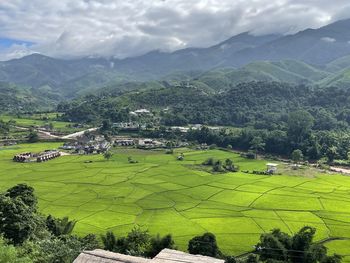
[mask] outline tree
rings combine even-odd
[[[108,151],[104,153],[104,157],[106,160],[110,160],[112,158],[113,154],[109,151]]]
[[[147,251],[150,238],[148,231],[144,231],[139,228],[133,228],[128,234],[125,240],[127,245],[126,248],[126,252],[131,255],[140,256],[141,256],[145,255],[146,251]]]
[[[265,149],[265,145],[267,145],[262,141],[264,140],[260,137],[257,136],[253,138],[250,143],[250,149],[254,151],[255,153],[255,157],[257,160],[257,155],[259,151],[263,151]]]
[[[237,262],[234,256],[226,256],[225,259],[225,263],[236,263]]]
[[[82,238],[74,235],[68,235],[63,237],[59,237],[47,238],[38,242],[32,243],[27,243],[22,246],[25,251],[23,253],[33,258],[35,263],[39,263],[43,262],[48,263],[69,263],[73,262],[76,257],[84,250],[91,250],[99,248],[98,242],[95,236],[90,234]]]
[[[198,254],[206,256],[217,257],[221,256],[222,254],[218,247],[215,235],[211,233],[206,233],[201,236],[197,236],[191,239],[188,244],[188,250],[190,254]]]
[[[109,120],[103,120],[102,125],[100,129],[103,133],[104,132],[107,131],[111,129],[111,124]]]
[[[234,171],[235,169],[233,162],[231,159],[226,159],[225,162],[225,169],[229,171]]]
[[[172,237],[173,236],[169,234],[163,237],[162,238],[159,234],[151,238],[150,243],[150,247],[148,252],[147,250],[147,256],[151,258],[155,257],[159,252],[165,248],[174,249],[176,249],[175,243]]]
[[[34,194],[34,188],[25,184],[19,184],[15,186],[11,188],[10,188],[6,191],[5,196],[7,196],[13,199],[16,198],[18,198],[23,201],[24,204],[35,210],[36,210],[37,203],[37,199],[35,195]]]
[[[54,218],[53,216],[49,215],[46,219],[46,225],[48,229],[52,234],[56,236],[69,235],[71,234],[75,226],[76,222],[75,220],[71,221],[70,221],[68,217],[65,217],[61,219],[59,218]]]
[[[219,160],[218,160],[214,162],[213,168],[213,172],[221,172],[223,171],[222,162]]]
[[[114,251],[116,249],[117,245],[117,239],[114,234],[113,232],[109,231],[106,234],[101,236],[102,241],[104,246],[104,249],[110,251]]]
[[[303,154],[301,150],[297,149],[293,151],[291,155],[291,158],[294,164],[296,164],[300,162],[303,158]]]
[[[250,254],[246,260],[245,263],[258,263],[258,260],[256,256],[252,254]]]
[[[211,157],[209,158],[205,161],[201,164],[204,165],[210,166],[214,165],[214,159]]]
[[[314,123],[314,119],[309,112],[308,112],[304,110],[301,110],[290,113],[288,117],[288,132],[287,130],[288,137],[292,144],[292,146],[296,147],[301,146],[301,145],[304,141],[306,139],[310,136],[311,132],[311,128],[313,127]]]
[[[274,229],[269,233],[261,234],[260,241],[256,246],[256,252],[259,256],[259,259],[263,262],[289,262],[294,263],[305,262],[309,263],[326,262],[339,262],[339,255],[327,256],[327,248],[323,244],[317,243],[313,243],[313,239],[317,230],[313,227],[305,226],[298,231],[293,237],[280,231],[279,229]]]
[[[338,150],[336,146],[332,146],[330,147],[326,150],[326,154],[328,161],[329,164],[332,164],[337,154],[337,150]]]
[[[28,136],[28,142],[30,143],[34,143],[39,141],[39,137],[37,132],[33,130],[31,130]]]
[[[23,257],[19,254],[17,249],[14,246],[6,244],[6,243],[1,237],[0,240],[0,263],[31,263],[32,261],[31,259],[27,257]]]
[[[0,231],[6,239],[10,240],[14,245],[21,244],[31,236],[35,233],[38,223],[37,216],[32,208],[28,206],[19,198],[11,198],[2,194],[0,197]]]

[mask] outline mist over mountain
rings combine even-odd
[[[67,98],[73,98],[100,88],[118,87],[122,90],[133,89],[125,83],[152,81],[191,81],[207,90],[219,91],[240,83],[255,81],[274,81],[325,86],[337,85],[346,86],[350,81],[348,75],[348,68],[350,64],[350,20],[342,20],[318,29],[308,29],[292,35],[269,35],[255,36],[247,32],[232,37],[216,45],[206,48],[188,48],[169,53],[157,51],[153,51],[143,55],[124,59],[93,57],[68,60],[52,58],[39,54],[34,54],[18,59],[0,62],[0,81],[24,87],[36,93],[57,101]]]

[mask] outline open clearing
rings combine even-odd
[[[208,231],[215,233],[221,248],[224,252],[238,254],[252,250],[252,246],[257,243],[261,233],[277,228],[292,233],[306,225],[317,227],[317,240],[323,240],[329,237],[338,237],[343,239],[326,243],[331,251],[344,255],[349,254],[350,234],[350,176],[319,174],[311,176],[272,176],[254,175],[242,173],[213,174],[189,168],[194,164],[199,164],[210,157],[223,160],[230,158],[244,170],[264,170],[266,161],[249,160],[241,158],[236,154],[218,150],[202,151],[181,150],[185,155],[185,161],[176,161],[177,154],[167,155],[162,151],[117,150],[112,159],[106,162],[101,155],[89,156],[63,156],[45,163],[14,163],[11,159],[15,153],[30,151],[36,152],[47,149],[56,148],[61,144],[53,143],[34,144],[0,148],[0,189],[4,190],[18,183],[25,182],[34,187],[39,198],[40,211],[45,214],[52,214],[59,217],[67,216],[78,221],[75,230],[78,234],[94,233],[99,234],[111,230],[120,235],[126,234],[136,223],[153,234],[158,233],[163,234],[172,233],[179,248],[185,249],[189,239],[198,234]],[[128,164],[128,156],[139,163]],[[347,256],[344,261],[350,260]]]

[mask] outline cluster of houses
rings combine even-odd
[[[112,128],[115,128],[126,131],[135,131],[142,130],[146,129],[146,125],[145,124],[141,124],[137,122],[120,122],[118,123],[114,123],[112,124]]]
[[[107,152],[111,146],[111,145],[108,141],[104,140],[102,141],[98,141],[82,142],[80,141],[63,143],[65,144],[59,148],[67,151],[72,151],[73,153],[80,154],[99,154]]]
[[[60,149],[71,152],[71,153],[80,154],[99,154],[107,152],[110,149],[111,145],[104,137],[105,136],[95,135],[83,135],[79,137],[74,141],[64,143],[63,146],[59,147]]]
[[[33,153],[29,152],[17,154],[13,157],[13,161],[18,162],[23,162],[21,163],[28,162],[43,162],[54,159],[61,156],[61,154],[59,151],[55,150],[47,150],[41,153]]]
[[[124,138],[118,138],[114,140],[114,145],[119,146],[134,146],[141,149],[148,149],[159,148],[163,148],[166,146],[165,142],[160,141],[152,139],[142,139]]]
[[[115,138],[114,143],[115,146],[134,147],[141,149],[149,149],[164,148],[168,148],[169,142],[163,140],[159,140],[147,138],[136,138],[119,137]],[[187,142],[179,141],[175,143],[171,141],[171,147],[174,148],[183,147],[187,147],[189,144]]]
[[[182,126],[174,126],[170,127],[170,130],[175,131],[180,131],[182,133],[186,133],[191,130],[199,130],[203,128],[203,125],[201,124],[193,124],[186,127]],[[207,126],[208,129],[215,131],[218,131],[223,128],[221,127]]]

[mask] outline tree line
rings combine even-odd
[[[149,128],[146,134],[158,136],[169,136],[166,127],[193,124],[231,126],[237,129],[226,129],[220,132],[209,132],[205,130],[189,132],[185,139],[210,144],[216,144],[223,147],[230,145],[236,148],[289,156],[295,150],[301,150],[306,159],[315,160],[325,157],[331,161],[335,159],[347,159],[350,151],[349,135],[350,123],[350,90],[345,88],[337,87],[320,88],[274,82],[254,82],[240,84],[220,93],[212,94],[193,87],[172,87],[128,93],[116,96],[102,96],[90,95],[74,101],[60,104],[58,109],[64,112],[62,119],[83,122],[106,123],[130,121],[129,110],[146,107],[154,112],[154,120],[146,120]]]

